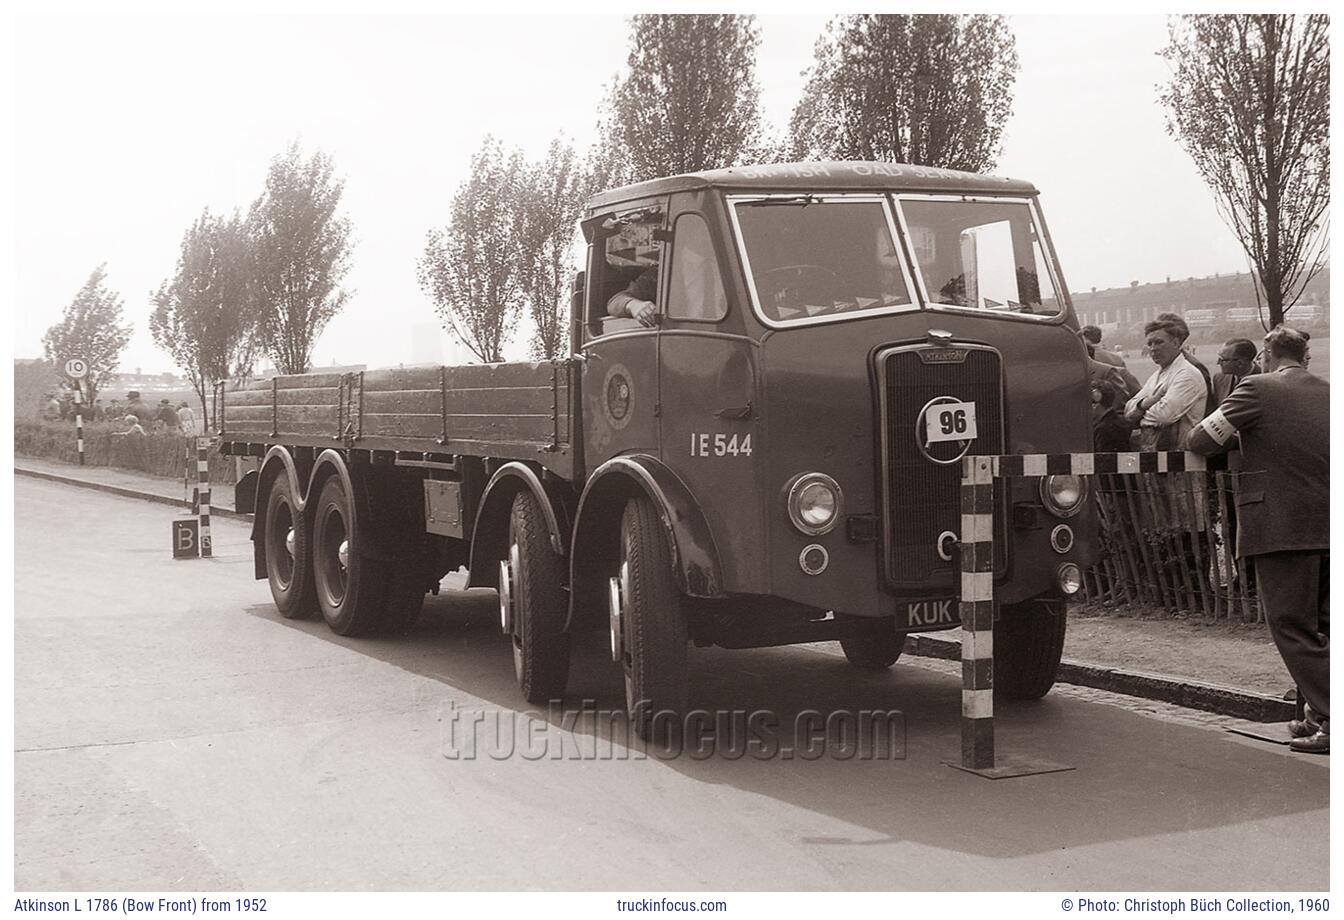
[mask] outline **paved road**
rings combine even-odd
[[[169,558],[171,509],[44,482],[16,480],[16,626],[15,884],[21,889],[935,889],[1297,889],[1328,879],[1328,760],[1289,754],[1286,749],[1064,693],[1037,704],[1000,707],[1000,750],[1073,764],[1075,771],[991,782],[941,765],[957,753],[958,680],[945,666],[902,665],[879,677],[862,676],[817,648],[693,652],[694,703],[708,707],[772,708],[786,721],[801,709],[900,709],[908,713],[907,758],[898,762],[777,759],[451,759],[447,727],[454,713],[485,712],[491,721],[522,709],[489,592],[431,597],[421,629],[410,639],[341,640],[319,623],[280,620],[264,583],[253,581],[246,524],[216,518],[216,560],[174,562]],[[570,693],[618,707],[618,678],[594,641],[577,654]],[[584,739],[541,724],[542,741]]]

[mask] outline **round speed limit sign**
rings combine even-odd
[[[82,379],[88,374],[88,364],[82,359],[76,358],[72,358],[65,363],[64,368],[66,375],[75,379]]]

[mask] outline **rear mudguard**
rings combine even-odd
[[[265,520],[266,506],[273,483],[282,475],[290,481],[291,493],[295,496],[296,510],[304,514],[308,524],[312,525],[312,514],[308,511],[309,499],[314,497],[329,476],[339,476],[347,494],[351,496],[351,533],[359,532],[359,518],[368,513],[365,490],[355,489],[354,480],[345,459],[337,450],[325,449],[312,463],[311,469],[305,472],[287,448],[278,445],[270,448],[263,459],[258,475],[251,535],[254,551],[254,577],[259,580],[267,577],[265,545]],[[380,546],[368,546],[365,555],[379,555]]]
[[[618,561],[621,519],[627,501],[638,496],[647,496],[657,509],[669,543],[673,574],[683,595],[708,598],[724,597],[720,558],[711,531],[694,498],[681,479],[654,456],[635,454],[613,458],[600,466],[589,479],[578,506],[570,559],[570,610],[567,622],[568,630],[605,623],[607,612],[607,580],[615,573]]]

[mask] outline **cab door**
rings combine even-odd
[[[654,269],[658,274],[656,303],[661,304],[666,271],[662,252],[666,226],[666,206],[659,200],[629,203],[584,221],[583,230],[589,244],[586,273],[582,355],[582,397],[585,422],[585,464],[590,471],[616,455],[635,453],[660,454],[658,371],[659,326],[645,327],[633,319],[608,317],[607,301],[641,274]]]
[[[665,254],[659,364],[660,416],[662,459],[686,484],[705,516],[715,540],[727,590],[762,592],[766,585],[761,557],[764,548],[757,470],[762,433],[756,377],[756,344],[745,332],[742,308],[735,287],[726,283],[729,248],[713,192],[673,194],[669,213],[670,243]]]

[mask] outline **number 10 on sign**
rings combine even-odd
[[[944,402],[931,405],[925,413],[926,437],[928,443],[946,441],[963,441],[974,440],[977,436],[975,406],[974,402]]]

